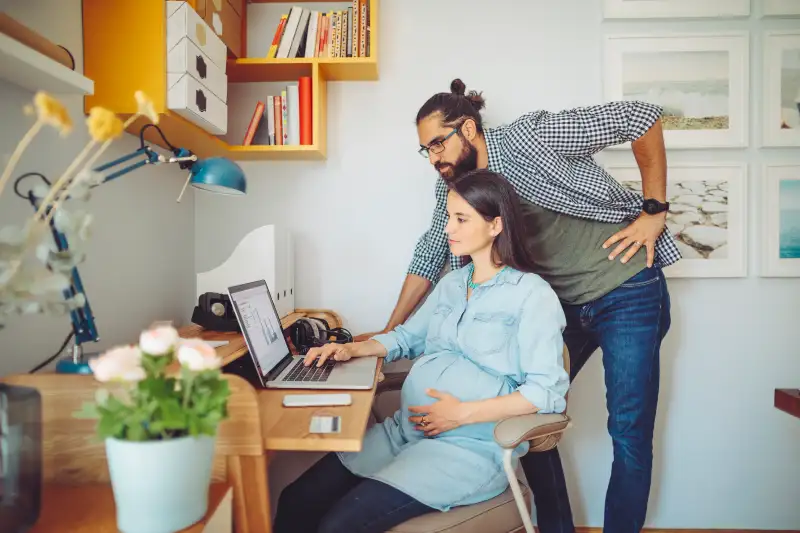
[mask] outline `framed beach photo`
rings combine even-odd
[[[606,101],[639,100],[661,105],[663,109],[662,121],[666,148],[675,149],[697,149],[731,147],[744,147],[748,146],[749,50],[749,33],[739,31],[711,34],[611,35],[606,37],[604,56],[604,96]],[[629,148],[629,142],[611,148]]]
[[[788,164],[764,165],[763,170],[762,181],[764,189],[762,196],[763,231],[761,256],[762,262],[760,275],[764,277],[800,277],[800,163],[792,165]]]
[[[766,31],[764,35],[763,87],[762,144],[766,146],[791,147],[800,147],[800,28],[796,31]]]
[[[745,164],[731,163],[670,164],[667,182],[667,201],[671,203],[667,216],[667,228],[673,236],[682,255],[681,259],[664,270],[666,277],[681,278],[742,277],[747,276],[746,215],[747,209],[746,196],[747,168]],[[624,166],[609,166],[605,169],[625,187],[641,194],[642,186],[640,171],[636,165]]]
[[[750,0],[604,0],[604,19],[622,19],[673,18],[746,17],[750,15]]]
[[[762,16],[800,16],[800,1],[796,0],[760,0],[762,4]]]

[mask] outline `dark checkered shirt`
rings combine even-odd
[[[484,130],[488,153],[488,169],[506,176],[521,197],[539,206],[569,215],[605,222],[616,223],[633,220],[641,213],[643,196],[626,189],[593,160],[592,155],[609,146],[635,140],[644,134],[662,114],[662,107],[638,101],[620,101],[558,112],[536,111],[525,114],[510,124]],[[459,257],[450,254],[444,229],[447,222],[446,202],[447,186],[439,176],[435,188],[436,203],[430,228],[418,240],[408,272],[436,282],[448,254],[453,270],[462,266]],[[655,244],[655,263],[664,267],[676,262],[681,255],[669,231],[664,231]]]

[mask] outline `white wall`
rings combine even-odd
[[[176,169],[145,167],[96,189],[85,208],[95,216],[86,262],[78,268],[95,315],[101,342],[85,345],[87,351],[99,351],[116,344],[135,341],[140,331],[154,320],[188,321],[194,302],[194,195],[188,191],[179,205],[175,202],[183,182],[183,172]],[[0,375],[27,371],[53,354],[71,329],[69,317],[26,316],[12,319],[0,333]],[[81,0],[3,0],[3,11],[69,49],[82,72],[82,39]],[[18,166],[15,175],[38,170],[54,181],[88,140],[81,96],[62,97],[72,117],[75,130],[63,140],[49,127],[39,135]],[[31,103],[32,93],[0,79],[0,159],[4,163],[30,124],[30,118],[22,114],[22,106]],[[11,182],[0,198],[0,225],[21,224],[33,214],[31,206],[13,194]],[[138,139],[126,134],[109,148],[101,161],[111,161],[138,148]]]
[[[667,22],[602,23],[599,0],[536,1],[406,0],[380,3],[380,82],[334,82],[328,85],[328,159],[323,162],[258,162],[244,165],[250,185],[247,198],[196,201],[196,257],[198,270],[208,269],[223,259],[243,235],[258,225],[274,223],[288,226],[296,239],[296,295],[298,307],[323,307],[338,310],[354,333],[382,328],[393,307],[417,238],[426,229],[433,204],[434,169],[416,153],[418,143],[413,120],[418,109],[433,92],[448,90],[450,79],[461,76],[468,87],[485,91],[488,124],[510,121],[521,113],[538,108],[553,110],[601,102],[603,33],[676,28]],[[751,163],[750,274],[746,279],[686,279],[669,281],[673,306],[673,327],[663,347],[662,386],[655,444],[655,467],[648,526],[667,528],[750,528],[783,529],[800,527],[800,421],[772,408],[774,387],[800,387],[800,328],[796,327],[800,280],[757,278],[760,213],[758,169],[762,161],[800,160],[799,150],[768,151],[751,148],[746,150],[669,154],[669,162],[723,158]],[[601,526],[612,452],[607,432],[601,358],[598,352],[582,372],[573,389],[570,408],[576,426],[561,445],[577,525]],[[798,19],[763,22],[754,15],[750,20],[685,23],[687,30],[752,29],[752,112],[760,110],[760,30],[798,26]],[[296,465],[313,459],[284,453],[272,463],[274,500],[283,484],[298,473]],[[276,18],[262,15],[271,6],[251,5],[251,17],[269,20],[268,25],[250,29],[252,55],[260,55],[252,40],[271,39]],[[252,111],[249,105],[236,120],[248,120]],[[760,124],[755,120],[751,142],[755,143]],[[627,154],[607,154],[626,161],[633,161]]]

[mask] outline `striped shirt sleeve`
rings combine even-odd
[[[439,275],[449,254],[449,250],[445,228],[447,221],[446,204],[447,188],[443,180],[438,178],[435,190],[436,204],[429,229],[419,238],[416,244],[411,262],[407,273],[423,277],[435,284],[438,279]]]
[[[638,139],[650,129],[663,114],[660,106],[640,101],[616,101],[597,105],[566,110],[558,112],[538,111],[527,113],[511,124],[507,132],[509,143],[518,146],[534,143],[545,145],[557,153],[569,157],[578,157],[591,155],[609,146],[620,144]]]

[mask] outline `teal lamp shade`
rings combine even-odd
[[[234,162],[226,158],[216,157],[195,162],[191,169],[191,178],[190,182],[194,187],[218,194],[239,195],[246,194],[246,181],[243,170]]]

